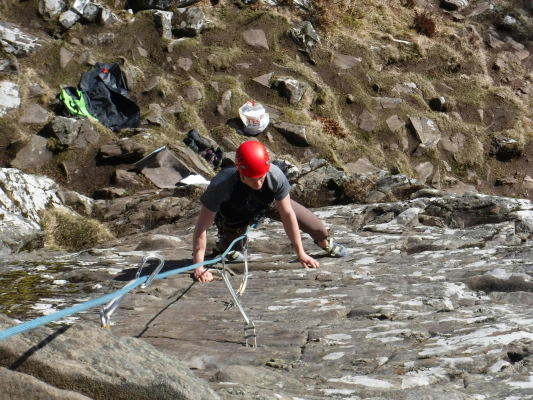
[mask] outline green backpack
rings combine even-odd
[[[87,117],[97,121],[99,121],[95,118],[88,112],[83,94],[79,89],[72,87],[66,87],[61,90],[57,97],[61,104],[64,108],[64,114],[70,116],[83,117]]]

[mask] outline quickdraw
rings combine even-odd
[[[125,287],[125,288],[130,286],[134,284],[140,277],[143,268],[146,264],[149,259],[155,259],[159,260],[159,264],[145,282],[141,284],[140,288],[145,288],[150,285],[150,284],[159,273],[162,269],[165,263],[164,258],[160,255],[152,253],[144,257],[140,266],[137,272],[135,279],[129,282]],[[103,306],[100,312],[101,327],[110,330],[110,320],[111,316],[125,296],[125,294],[116,297],[110,302],[107,305]]]
[[[250,321],[243,308],[240,302],[240,298],[243,294],[246,287],[248,276],[248,250],[247,245],[244,248],[244,263],[245,267],[242,281],[238,290],[235,291],[229,280],[225,260],[222,258],[222,269],[219,271],[229,291],[230,291],[231,299],[226,306],[225,311],[237,306],[245,321],[244,325],[245,339],[246,347],[250,347],[249,338],[253,338],[253,344],[251,347],[257,347],[257,336],[254,321]]]

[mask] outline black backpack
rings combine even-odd
[[[118,63],[112,64],[96,63],[90,72],[83,73],[77,88],[70,87],[64,88],[58,96],[65,112],[75,116],[90,116],[114,131],[118,131],[124,128],[137,128],[140,124],[140,109],[135,103],[127,97],[127,87],[122,72]]]

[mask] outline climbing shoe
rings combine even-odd
[[[227,262],[232,263],[244,262],[245,261],[245,257],[244,256],[241,252],[234,250],[227,252],[226,258]]]
[[[324,250],[332,257],[339,258],[344,257],[348,255],[346,248],[342,245],[339,244],[335,242],[333,242],[333,239],[329,239],[328,244]]]

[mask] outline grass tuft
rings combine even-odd
[[[41,215],[41,226],[47,237],[45,242],[48,246],[71,251],[78,251],[94,247],[112,238],[112,235],[106,227],[97,221],[74,214],[67,210],[61,209],[44,210]]]

